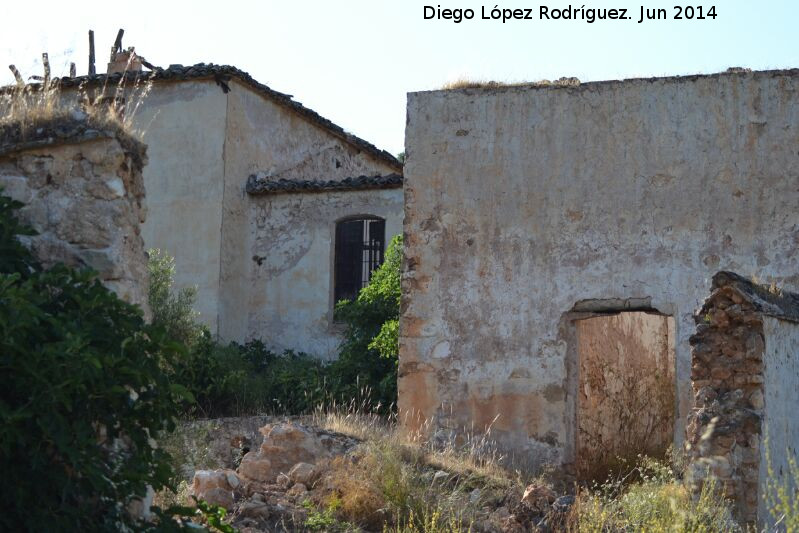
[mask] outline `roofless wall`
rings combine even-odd
[[[406,134],[405,207],[406,264],[401,323],[399,405],[411,427],[428,418],[435,432],[481,431],[490,424],[493,434],[515,457],[531,463],[574,463],[579,421],[580,349],[576,323],[588,317],[639,311],[672,317],[675,373],[675,440],[683,439],[685,417],[691,406],[689,335],[694,331],[693,313],[709,290],[711,274],[725,268],[794,290],[799,286],[799,219],[795,210],[799,202],[799,71],[777,71],[594,83],[572,86],[528,86],[410,93]]]

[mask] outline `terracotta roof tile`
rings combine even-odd
[[[293,99],[291,95],[276,91],[252,78],[249,74],[233,66],[200,63],[192,66],[172,65],[167,68],[157,68],[151,71],[128,72],[123,75],[127,81],[141,80],[162,81],[177,81],[208,78],[214,79],[224,92],[230,91],[228,82],[234,78],[280,105],[291,110],[357,148],[384,162],[399,171],[403,165],[390,153],[377,147],[365,140],[352,134]],[[98,85],[107,84],[111,86],[118,84],[122,78],[123,74],[118,74],[56,78],[61,87],[78,87],[84,85]],[[16,86],[0,87],[0,93],[14,91]],[[30,84],[35,87],[40,84]]]
[[[401,187],[403,182],[402,176],[398,174],[392,174],[384,176],[368,176],[350,177],[340,180],[331,180],[327,181],[282,179],[273,180],[266,176],[256,174],[249,176],[246,186],[246,192],[251,195],[263,195],[287,193],[316,192],[330,192],[360,190],[395,188]]]

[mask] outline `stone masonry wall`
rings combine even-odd
[[[788,324],[799,320],[799,296],[760,286],[732,273],[720,272],[714,276],[711,294],[694,317],[697,323],[696,333],[690,338],[692,361],[691,379],[695,398],[694,407],[688,418],[686,446],[691,463],[687,478],[695,492],[699,492],[706,481],[712,477],[734,503],[740,519],[746,522],[763,521],[765,513],[761,505],[766,488],[763,473],[766,459],[764,452],[767,436],[766,420],[779,417],[778,424],[790,429],[774,433],[791,435],[797,426],[785,412],[795,412],[796,403],[790,392],[796,389],[796,377],[774,368],[767,372],[767,353],[782,345],[772,326],[764,328],[765,323],[778,322]],[[777,464],[785,464],[786,449],[772,449],[771,460]],[[799,354],[789,350],[781,355],[782,360],[795,361]]]
[[[146,160],[144,146],[112,126],[98,127],[87,122],[84,116],[36,126],[29,133],[13,127],[3,127],[0,137],[0,186],[5,194],[27,205],[20,210],[20,218],[37,231],[38,235],[25,238],[38,258],[47,266],[60,263],[79,268],[89,267],[97,271],[103,283],[127,301],[146,306],[147,288],[147,260],[139,226],[145,220],[144,189],[141,172]]]
[[[753,304],[734,288],[728,286],[715,290],[697,315],[697,333],[690,338],[692,346],[692,380],[695,397],[694,409],[688,418],[686,448],[692,461],[691,480],[696,491],[700,490],[703,482],[710,476],[714,477],[728,496],[734,500],[742,518],[748,522],[756,519],[758,499],[758,475],[764,402],[763,387],[763,361],[764,343],[762,318]]]

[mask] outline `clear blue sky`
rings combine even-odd
[[[237,0],[78,2],[42,0],[23,2],[4,1],[0,39],[0,84],[14,82],[5,65],[15,63],[26,76],[41,73],[40,52],[49,51],[54,75],[66,74],[70,60],[75,61],[81,74],[87,71],[87,30],[96,31],[98,70],[102,70],[118,27],[125,28],[124,46],[136,46],[137,51],[155,64],[211,62],[237,66],[273,88],[289,94],[354,133],[396,154],[403,149],[406,92],[436,88],[456,78],[509,81],[552,79],[574,75],[583,81],[721,71],[733,65],[759,69],[799,67],[799,0],[715,0],[717,16],[715,20],[637,22],[642,1],[606,0],[585,3],[588,8],[630,8],[634,21],[515,21],[504,23],[478,19],[481,5],[491,10],[498,2],[420,2],[413,0],[282,0],[241,1]],[[423,20],[423,5],[476,9],[477,19],[457,24],[450,21]],[[554,0],[548,2],[499,2],[500,8],[533,8],[537,18],[538,6],[564,7],[570,3]],[[648,8],[665,7],[671,13],[678,0],[644,2]]]

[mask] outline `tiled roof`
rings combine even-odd
[[[400,171],[403,165],[391,154],[352,134],[293,99],[291,95],[278,92],[257,81],[247,73],[233,66],[200,63],[192,66],[172,65],[167,68],[157,68],[151,71],[127,72],[124,76],[131,81],[138,80],[164,81],[177,81],[208,78],[213,78],[225,93],[230,90],[227,82],[234,78],[280,105],[291,110],[334,135]],[[117,85],[124,74],[116,74],[100,74],[93,76],[80,76],[72,78],[67,77],[58,79],[61,87],[77,87],[83,85]],[[0,93],[15,90],[14,86],[0,88]]]
[[[320,181],[316,180],[300,180],[284,179],[272,180],[267,176],[255,174],[248,177],[246,188],[246,193],[253,195],[263,195],[287,193],[316,192],[330,192],[360,190],[395,188],[401,187],[403,182],[402,176],[398,174],[392,174],[385,176],[368,176],[350,177],[339,180]]]

